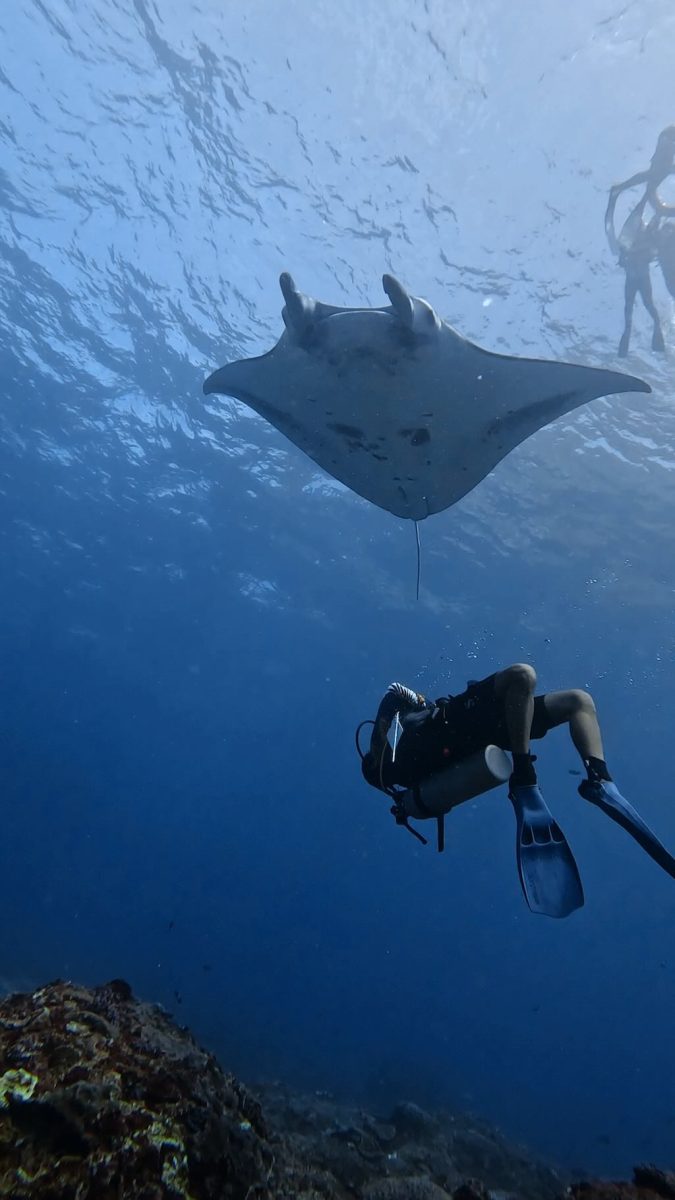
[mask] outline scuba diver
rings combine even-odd
[[[659,260],[669,292],[673,295],[671,262],[672,258],[671,222],[665,219],[675,216],[675,206],[666,204],[658,194],[658,186],[669,176],[675,173],[675,126],[669,126],[660,133],[649,169],[637,173],[621,183],[611,186],[605,217],[605,228],[610,247],[625,272],[624,329],[618,348],[619,356],[626,357],[629,348],[632,325],[632,315],[636,297],[640,295],[653,323],[652,349],[663,353],[665,347],[660,320],[653,300],[650,268],[652,261]],[[644,193],[627,217],[618,236],[615,230],[615,212],[617,199],[623,192],[641,184],[647,184]],[[648,220],[644,219],[647,205],[651,206],[654,215]]]
[[[629,803],[621,796],[608,770],[594,700],[588,692],[574,689],[535,695],[536,673],[532,666],[519,662],[478,681],[470,681],[464,693],[431,701],[400,683],[391,683],[381,701],[374,722],[362,722],[355,734],[365,780],[392,798],[395,820],[424,842],[408,818],[437,818],[440,851],[443,847],[443,819],[453,807],[507,780],[517,822],[517,860],[523,892],[531,911],[562,918],[584,904],[583,890],[575,860],[563,834],[543,800],[530,750],[531,739],[541,739],[552,729],[565,723],[588,776],[579,786],[579,793],[625,829],[670,876],[675,878],[675,861]],[[363,753],[358,740],[363,724],[373,724],[369,750]]]

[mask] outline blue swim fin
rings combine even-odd
[[[613,782],[584,780],[579,786],[578,790],[581,796],[595,805],[631,835],[646,852],[665,872],[675,879],[675,858],[669,853],[656,836],[635,810],[621,795]]]
[[[534,912],[557,918],[566,917],[584,904],[583,890],[577,866],[566,839],[547,807],[537,785],[521,786],[512,785],[509,795],[517,817],[517,861],[522,888],[529,908]]]

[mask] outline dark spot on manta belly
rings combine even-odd
[[[403,429],[399,430],[399,437],[408,438],[413,446],[420,446],[430,441],[430,435],[428,430],[423,427],[412,429]]]
[[[360,428],[339,423],[329,423],[327,427],[334,432],[341,436],[344,441],[349,452],[369,450],[370,448],[365,442],[365,433]]]
[[[365,436],[364,431],[356,427],[338,423],[331,423],[328,427],[336,433],[352,441],[363,442]]]

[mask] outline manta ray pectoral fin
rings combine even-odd
[[[635,377],[600,368],[590,368],[580,365],[542,360],[520,360],[504,356],[500,359],[503,370],[503,390],[505,395],[520,394],[517,403],[510,402],[509,407],[500,411],[486,424],[483,440],[485,445],[498,446],[500,458],[535,433],[559,418],[598,398],[632,391],[648,393],[652,390],[647,383]]]
[[[203,391],[205,395],[217,394],[226,395],[239,400],[258,411],[260,405],[259,388],[267,387],[274,372],[271,353],[256,358],[240,360],[229,363],[218,369],[208,376],[203,385]]]
[[[384,290],[390,301],[395,316],[405,327],[415,334],[426,335],[432,335],[438,333],[441,328],[441,322],[434,310],[426,301],[416,297],[411,297],[396,278],[388,274],[384,274],[382,280]]]
[[[205,395],[215,394],[228,395],[233,395],[232,373],[230,368],[232,364],[228,364],[214,372],[204,381],[202,390]]]
[[[645,381],[637,377],[627,375],[617,372],[608,372],[612,377],[612,385],[613,391],[606,394],[621,394],[625,392],[638,392],[646,394],[652,394],[652,387]]]

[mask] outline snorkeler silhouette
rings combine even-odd
[[[635,299],[639,293],[653,322],[652,349],[662,352],[665,348],[660,319],[653,300],[650,268],[652,262],[658,260],[669,292],[675,298],[675,226],[670,218],[675,217],[675,205],[669,205],[662,201],[658,193],[658,186],[670,175],[675,174],[675,126],[669,126],[660,133],[649,169],[634,174],[627,181],[611,186],[605,217],[605,227],[610,247],[625,271],[624,329],[618,348],[619,356],[626,356],[629,348]],[[631,211],[617,238],[614,222],[616,203],[621,192],[645,183],[645,190],[641,198]],[[644,215],[648,204],[653,211],[653,216],[647,220]]]

